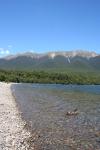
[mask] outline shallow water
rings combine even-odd
[[[28,125],[30,126],[33,131],[33,136],[34,134],[35,138],[33,142],[37,149],[44,150],[44,149],[53,150],[58,149],[56,150],[76,149],[87,150],[91,149],[96,150],[100,148],[100,85],[63,85],[57,84],[59,85],[53,84],[17,84],[12,86],[12,90],[19,108],[22,113],[22,118],[27,121]],[[67,111],[73,111],[76,107],[80,113],[78,115],[68,116],[66,115]]]

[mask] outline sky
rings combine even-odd
[[[41,53],[51,51],[66,51],[79,49],[93,51],[100,53],[100,0],[0,0],[0,56],[2,56],[10,54],[20,53],[28,51],[36,52],[37,53]]]

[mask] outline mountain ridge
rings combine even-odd
[[[13,55],[9,55],[5,57],[2,58],[5,59],[9,59],[7,60],[11,59],[21,56],[25,56],[33,58],[40,58],[46,56],[50,56],[48,57],[53,58],[60,55],[60,56],[69,57],[73,57],[78,56],[90,58],[91,57],[95,57],[99,55],[98,53],[97,55],[97,53],[93,51],[79,50],[72,50],[74,51],[70,50],[72,51],[53,51],[42,53],[28,52],[21,53]]]
[[[96,71],[100,71],[100,55],[94,52],[80,50],[77,50],[73,51],[57,51],[53,52],[41,53],[42,54],[36,53],[28,52],[15,55],[8,56],[3,58],[0,58],[0,69],[13,70],[57,70],[61,71],[65,70],[78,71],[92,71],[92,72]]]

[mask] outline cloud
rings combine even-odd
[[[6,50],[6,54],[9,54],[11,52],[8,50]]]
[[[27,52],[31,53],[35,53],[36,52],[32,49],[26,49],[28,50],[24,50],[23,53],[27,53]]]
[[[10,54],[10,51],[9,50],[4,48],[0,48],[0,54],[2,55],[6,55]]]
[[[35,51],[31,49],[28,51],[34,53]]]
[[[13,46],[12,45],[8,45],[8,48],[12,48]]]

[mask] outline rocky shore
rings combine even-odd
[[[8,83],[1,83],[0,81],[0,150],[26,150],[30,149],[28,144],[27,139],[30,138],[30,132],[26,130],[25,125],[26,123],[23,121],[22,120],[17,108],[16,105],[15,101],[10,88],[11,87],[11,83],[7,84]]]

